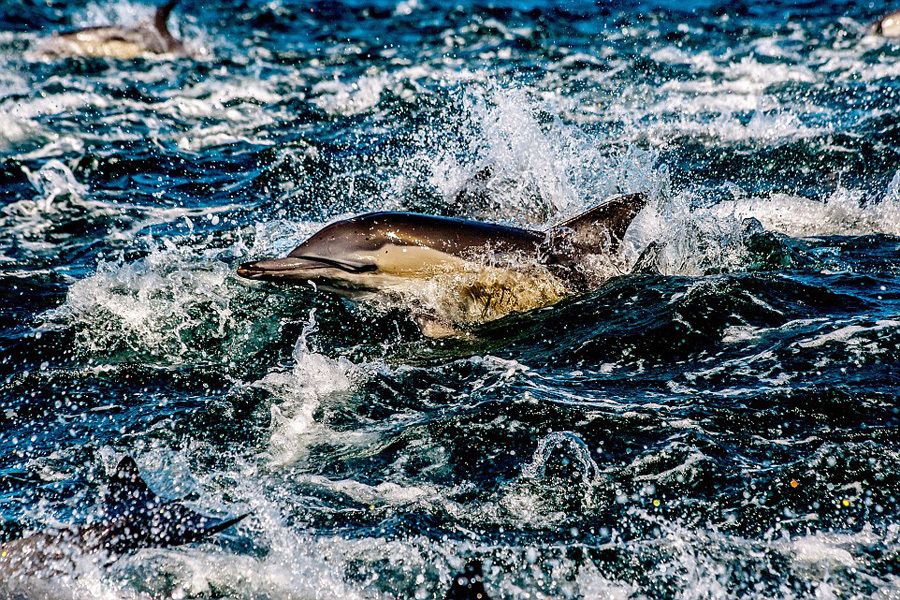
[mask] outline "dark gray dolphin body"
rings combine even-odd
[[[872,25],[871,30],[872,33],[886,37],[896,38],[900,37],[900,10],[899,10],[887,15]]]
[[[184,55],[185,51],[184,44],[172,35],[167,26],[167,21],[178,0],[169,0],[166,4],[158,8],[152,21],[128,28],[115,26],[102,26],[85,28],[54,34],[40,49],[41,53],[51,56],[90,56],[128,59],[150,54],[160,55],[165,54]]]
[[[11,597],[30,597],[26,592],[41,581],[51,581],[59,576],[69,574],[85,561],[100,566],[110,563],[120,556],[141,548],[177,546],[197,541],[221,531],[240,521],[245,515],[233,518],[219,519],[204,516],[177,502],[164,500],[155,494],[141,478],[136,464],[133,459],[126,457],[119,464],[108,485],[104,508],[99,516],[83,526],[41,532],[15,540],[0,544],[0,598],[5,591]]]
[[[320,287],[351,296],[403,288],[407,298],[428,279],[457,276],[455,282],[465,273],[469,283],[459,286],[460,294],[485,303],[484,311],[460,304],[453,309],[460,318],[437,316],[444,323],[479,322],[557,302],[569,290],[584,290],[587,284],[577,263],[586,255],[606,254],[616,251],[629,225],[648,200],[644,194],[631,194],[614,198],[550,230],[542,231],[462,219],[403,212],[374,212],[329,224],[301,244],[286,257],[245,263],[237,269],[238,276],[250,279],[283,282],[313,282]],[[505,308],[494,301],[496,296],[504,297]],[[486,280],[478,280],[479,271],[490,275]]]

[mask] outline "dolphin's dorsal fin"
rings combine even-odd
[[[597,253],[617,250],[629,226],[635,217],[646,204],[649,197],[644,193],[635,193],[616,197],[556,226],[549,233],[555,244],[563,241],[579,251],[587,253]]]
[[[221,518],[207,517],[176,501],[167,501],[156,495],[141,477],[136,463],[131,457],[125,457],[119,463],[109,482],[106,497],[107,504],[105,518],[91,527],[102,548],[113,555],[123,554],[138,548],[175,546],[198,541],[215,534],[241,521],[247,514],[234,517]]]
[[[154,21],[154,26],[164,39],[171,40],[175,37],[168,31],[167,22],[172,11],[177,4],[179,0],[168,0],[166,3],[158,8],[155,14]]]
[[[158,496],[153,492],[142,478],[137,465],[133,458],[126,456],[119,463],[109,482],[106,497],[107,504],[115,505],[138,502],[153,502],[158,500]]]

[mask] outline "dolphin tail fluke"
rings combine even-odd
[[[202,533],[203,537],[210,536],[223,531],[245,519],[245,518],[251,514],[249,512],[238,516],[222,519],[208,519],[205,527]]]
[[[597,253],[617,250],[631,222],[647,203],[649,198],[646,193],[636,193],[615,197],[553,228],[550,237],[567,241],[577,250],[587,253]]]
[[[178,502],[158,505],[150,509],[142,509],[138,512],[126,512],[128,527],[118,528],[115,534],[108,537],[104,545],[106,550],[119,554],[140,548],[161,548],[184,545],[202,540],[228,528],[244,519],[248,514],[221,519],[205,516]]]
[[[164,547],[181,545],[199,541],[222,531],[244,519],[248,514],[221,519],[208,517],[196,512],[180,503],[172,503],[160,507],[151,516],[147,533],[148,537],[145,545],[149,547]]]

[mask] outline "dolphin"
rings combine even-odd
[[[900,37],[900,11],[895,11],[895,12],[888,14],[871,26],[871,33],[885,37],[896,38]]]
[[[243,263],[236,272],[242,278],[280,282],[308,282],[349,297],[366,298],[373,294],[397,292],[402,298],[426,307],[416,313],[421,325],[431,323],[448,325],[479,323],[551,304],[570,294],[590,288],[590,282],[580,265],[585,256],[615,253],[629,225],[648,200],[644,193],[617,196],[575,217],[545,231],[484,222],[406,212],[373,212],[328,224],[284,257]],[[440,315],[447,302],[428,302],[424,296],[434,291],[428,284],[429,280],[454,285],[463,301]]]
[[[129,59],[147,55],[186,55],[184,44],[171,34],[167,26],[167,21],[178,0],[169,0],[158,8],[152,22],[144,22],[134,27],[102,26],[91,27],[56,33],[38,50],[46,56],[84,56]]]
[[[86,562],[103,567],[131,551],[143,548],[177,546],[197,541],[222,531],[242,520],[246,515],[221,519],[204,516],[178,502],[163,500],[152,491],[140,476],[137,465],[132,458],[127,457],[121,460],[107,486],[104,505],[101,514],[82,526],[42,531],[25,537],[0,544],[0,597],[4,591],[15,597],[34,588],[42,581],[49,581],[71,573]]]

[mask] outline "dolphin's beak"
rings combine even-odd
[[[377,266],[373,264],[316,256],[291,256],[283,258],[244,263],[238,267],[237,274],[242,277],[250,279],[273,279],[282,278],[301,279],[307,277],[322,277],[321,271],[326,269],[332,272],[336,270],[354,274],[371,272],[377,270]]]
[[[325,268],[331,266],[321,262],[300,258],[286,257],[288,258],[269,259],[245,263],[239,266],[236,271],[239,276],[250,279],[262,279],[283,276]]]

